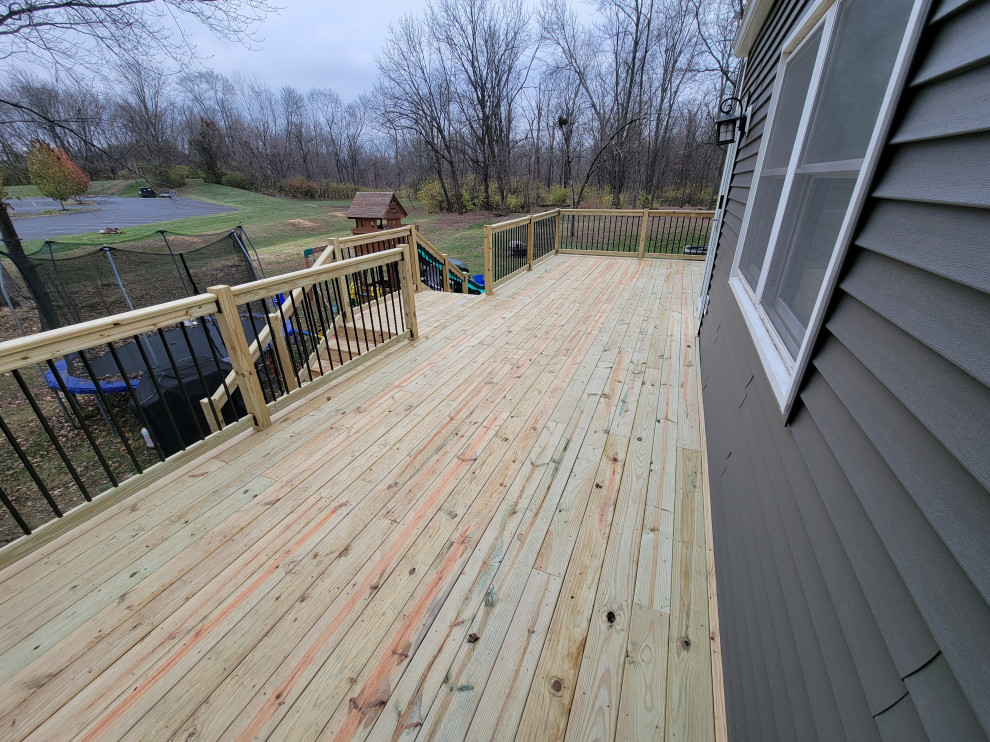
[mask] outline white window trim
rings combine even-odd
[[[824,313],[834,292],[839,272],[850,247],[853,232],[868,196],[868,190],[890,128],[897,100],[905,85],[911,57],[923,27],[930,0],[915,0],[869,144],[814,307],[798,353],[793,359],[757,298],[763,290],[785,210],[777,209],[756,293],[751,289],[741,274],[739,268],[763,167],[767,143],[776,115],[784,64],[790,56],[817,28],[821,21],[826,24],[808,95],[794,143],[803,142],[822,75],[822,69],[838,11],[838,0],[820,0],[808,10],[782,45],[770,106],[753,177],[753,189],[749,196],[730,275],[729,283],[753,339],[774,393],[785,419],[790,414],[824,319]],[[801,148],[794,146],[778,205],[787,202],[793,178],[795,161]]]

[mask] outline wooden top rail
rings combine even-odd
[[[216,296],[208,293],[56,329],[0,343],[0,373],[53,359],[74,352],[94,347],[173,324],[217,312]]]
[[[497,233],[501,231],[548,218],[554,217],[563,210],[554,210],[528,215],[489,225],[492,233]]]
[[[237,286],[232,288],[233,295],[239,305],[265,298],[287,291],[309,286],[321,281],[342,277],[354,272],[402,261],[404,252],[402,248],[394,248],[337,262],[329,263]]]
[[[349,236],[336,239],[338,246],[345,247],[364,244],[370,244],[411,235],[412,225],[408,226],[384,230],[366,234]]]
[[[714,211],[702,210],[651,209],[647,210],[641,209],[565,209],[561,208],[560,213],[565,215],[586,216],[642,216],[646,210],[650,217],[714,217]]]

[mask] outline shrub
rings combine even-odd
[[[143,165],[141,169],[145,176],[152,185],[158,188],[177,188],[185,186],[190,173],[190,168],[183,165],[150,164],[152,165]]]
[[[359,189],[357,185],[348,183],[338,183],[327,179],[320,181],[317,197],[330,200],[352,200]]]
[[[221,181],[224,186],[245,190],[251,190],[252,185],[250,180],[244,175],[238,172],[229,172],[224,174]]]
[[[318,185],[313,181],[301,176],[297,176],[281,181],[278,188],[280,192],[293,198],[308,199],[313,199],[317,198],[318,192]]]
[[[518,212],[523,210],[524,206],[524,198],[521,194],[509,193],[507,196],[507,207],[510,212]]]
[[[549,189],[548,200],[549,204],[556,207],[565,207],[569,205],[569,190],[566,186],[560,185],[554,185]]]
[[[27,157],[27,164],[31,181],[43,195],[58,201],[64,210],[64,201],[69,198],[85,194],[89,187],[90,179],[69,157],[63,150],[36,139],[31,144]]]
[[[446,206],[443,191],[437,178],[431,178],[423,183],[417,191],[417,198],[422,203],[429,213],[437,213],[443,211]]]

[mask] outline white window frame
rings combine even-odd
[[[871,137],[820,289],[807,327],[796,357],[791,355],[760,302],[775,251],[794,176],[796,161],[801,152],[818,92],[841,0],[818,0],[805,14],[782,45],[771,102],[753,178],[753,189],[749,197],[733,261],[729,283],[755,344],[773,390],[785,419],[790,414],[824,318],[824,313],[834,291],[839,271],[850,246],[853,231],[864,206],[881,151],[891,125],[896,102],[905,85],[910,60],[923,26],[930,0],[915,0]],[[744,250],[767,148],[777,110],[785,62],[819,27],[823,27],[823,34],[787,170],[757,287],[754,291],[742,275],[739,266]]]

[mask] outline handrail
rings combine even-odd
[[[502,222],[484,226],[485,282],[485,295],[492,295],[496,284],[524,268],[531,271],[534,263],[559,250],[559,231],[560,209],[555,209],[550,211],[519,217]],[[521,265],[502,276],[503,268],[493,246],[497,236],[504,232],[523,227],[527,227],[525,240],[513,240],[509,245],[524,241],[526,250],[525,266]],[[548,249],[541,255],[535,257],[534,248],[536,240],[536,225],[548,219],[555,219],[552,250]],[[518,259],[518,255],[512,257]]]
[[[103,507],[116,502],[151,477],[160,477],[191,457],[252,426],[260,430],[272,426],[271,414],[296,399],[296,388],[318,389],[346,370],[418,335],[410,243],[346,260],[332,261],[336,250],[327,250],[319,266],[237,286],[215,285],[203,294],[7,341],[0,343],[0,372],[13,376],[20,405],[28,412],[20,431],[0,414],[0,440],[6,441],[24,479],[34,483],[37,496],[47,500],[51,517],[62,519],[64,502],[56,493],[74,485],[81,498]],[[34,515],[23,517],[5,481],[0,489],[0,503],[25,535],[35,531]],[[49,455],[62,461],[57,472],[31,453],[36,434],[47,437]],[[269,303],[273,295],[283,295],[278,312],[254,314],[250,303]],[[105,422],[108,433],[95,426],[80,395],[88,395]],[[86,461],[96,458],[97,487],[78,457],[79,447],[89,445]],[[51,409],[57,403],[70,422],[68,427],[50,424]],[[111,394],[128,395],[129,414],[109,398]],[[297,315],[291,326],[282,323],[283,313]],[[240,403],[228,405],[235,390],[240,390]],[[116,386],[104,380],[112,376],[124,377]],[[218,382],[222,389],[199,401]]]
[[[204,315],[213,313],[217,310],[216,297],[209,293],[199,295],[148,307],[13,339],[0,343],[0,374],[29,365],[118,340]]]
[[[492,295],[496,285],[523,269],[532,270],[534,263],[550,254],[548,237],[552,237],[552,253],[596,255],[704,260],[703,248],[689,251],[683,249],[689,244],[700,245],[703,238],[707,244],[707,235],[714,212],[705,210],[651,209],[579,209],[561,208],[550,211],[511,219],[484,227],[485,294]],[[535,228],[549,218],[554,220],[552,235],[538,235]],[[566,217],[570,227],[569,246],[561,247],[562,227]],[[581,218],[585,218],[575,238],[575,226]],[[593,248],[585,246],[588,241],[599,242],[599,247]],[[541,244],[541,255],[535,255],[534,248]],[[517,229],[516,235],[501,235]],[[525,246],[525,264],[521,253]]]
[[[295,307],[304,299],[315,284],[321,281],[339,281],[354,272],[405,261],[405,251],[402,246],[331,263],[341,250],[341,243],[347,240],[350,246],[368,243],[353,238],[333,238],[332,247],[322,252],[313,267],[241,285],[233,289],[233,297],[238,305],[260,300],[289,290],[289,296],[283,299],[276,311],[269,314],[269,320],[248,347],[248,354],[252,362],[259,359],[263,349],[272,343],[278,356],[286,357],[289,351],[284,337],[279,333],[272,334],[270,326],[284,327],[285,322],[295,315]],[[231,372],[222,385],[200,403],[204,410],[211,406],[218,407],[226,403],[238,386],[236,372]],[[296,375],[285,375],[290,391],[298,388],[304,381]],[[349,303],[344,301],[345,321],[352,321]],[[411,234],[411,227],[386,231],[392,233]],[[340,284],[338,291],[341,297],[347,294],[346,288]],[[385,231],[374,234],[382,235]]]

